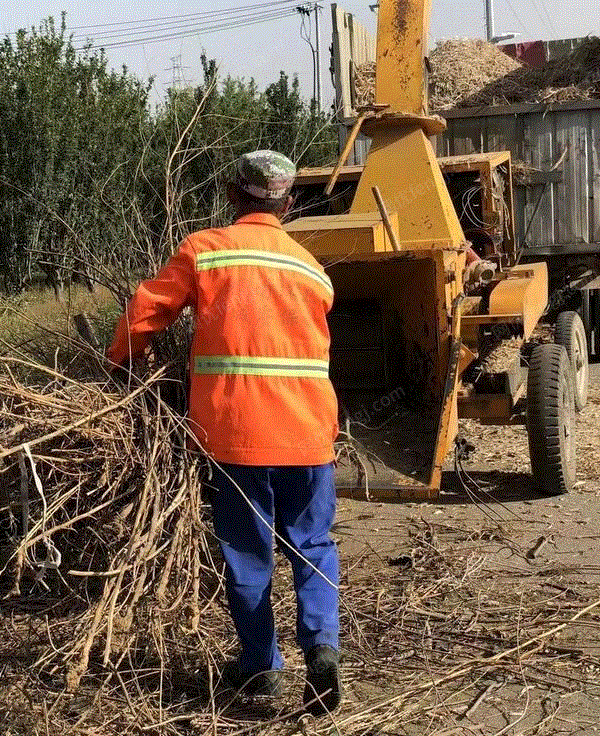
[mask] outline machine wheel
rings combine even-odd
[[[554,343],[564,346],[566,350],[571,363],[574,386],[575,409],[580,412],[586,405],[588,396],[589,374],[587,339],[585,328],[582,320],[576,311],[564,311],[559,314],[556,322]]]
[[[576,468],[575,413],[573,381],[569,358],[563,345],[547,343],[537,345],[534,349],[530,360],[527,384],[527,424],[531,465],[535,485],[541,491],[555,496],[571,490],[575,481]]]

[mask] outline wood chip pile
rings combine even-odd
[[[553,60],[538,69],[524,65],[508,56],[497,46],[481,40],[458,39],[439,43],[429,56],[431,66],[429,103],[431,112],[460,107],[505,105],[523,103],[550,103],[587,99],[600,98],[600,38],[591,37],[571,53]],[[375,63],[368,63],[356,69],[354,74],[355,106],[364,106],[374,101]]]
[[[353,105],[355,109],[367,106],[374,102],[375,90],[375,82],[376,66],[375,62],[368,62],[354,68],[353,79]]]
[[[432,110],[449,109],[458,106],[464,101],[521,66],[519,62],[509,57],[495,45],[481,40],[450,40],[440,44],[431,52],[430,59],[432,70],[430,77],[430,105]]]
[[[461,102],[461,106],[514,104],[523,103],[549,103],[596,98],[600,98],[600,38],[591,37],[569,54],[550,61],[544,67],[534,68],[524,65],[492,83],[485,86]]]

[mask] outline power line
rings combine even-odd
[[[276,6],[288,6],[295,0],[270,0],[267,2],[224,8],[218,8],[208,11],[196,13],[181,14],[169,16],[162,16],[124,21],[118,21],[75,26],[69,26],[68,31],[84,31],[99,28],[113,28],[119,31],[122,27],[133,26],[159,25],[165,22],[176,22],[195,18],[208,20],[212,17],[231,14],[238,14],[241,12],[249,10],[258,10],[269,7]],[[2,34],[5,36],[15,36],[19,31],[13,31]]]
[[[548,10],[545,0],[540,0],[544,13],[547,18],[551,29],[555,36],[558,36],[559,34],[553,22]]]
[[[538,16],[542,22],[552,33],[557,34],[556,30],[554,27],[547,10],[546,6],[544,4],[544,9],[546,12],[547,19],[543,16],[537,4],[536,0],[530,0]],[[540,1],[543,2],[543,0]]]
[[[294,8],[301,15],[300,36],[309,46],[312,54],[313,76],[313,100],[317,100],[317,64],[316,57],[317,53],[312,41],[312,29],[311,16],[313,8],[308,4]],[[308,28],[306,25],[306,21],[308,18]]]
[[[268,6],[289,4],[295,0],[272,0],[271,2],[267,2],[250,5],[216,9],[198,13],[182,14],[171,16],[163,16],[125,21],[76,26],[72,26],[70,30],[80,30],[92,28],[123,26],[133,24],[141,24],[152,23],[156,21],[164,21],[177,20],[194,17],[201,17],[229,13],[235,13],[246,10],[263,8]]]
[[[531,34],[529,30],[525,26],[523,22],[517,13],[510,0],[505,0],[506,4],[521,27],[525,34],[529,35],[533,38],[536,34]]]
[[[292,8],[271,8],[261,12],[254,11],[240,14],[229,18],[215,17],[201,21],[191,20],[184,22],[172,22],[158,26],[149,26],[132,28],[124,30],[118,29],[114,31],[105,31],[95,34],[73,36],[73,43],[81,43],[89,39],[96,45],[103,37],[110,41],[121,38],[133,37],[151,34],[165,34],[171,31],[180,32],[196,28],[211,27],[216,23],[234,23],[251,19],[259,20],[263,18],[267,18],[276,13],[292,12]]]
[[[111,43],[85,45],[75,50],[80,51],[97,49],[120,48],[130,47],[169,40],[177,38],[186,38],[202,34],[207,34],[218,31],[245,27],[278,19],[291,17],[296,15],[296,10],[290,10],[274,13],[265,17],[256,17],[247,19],[240,22],[230,21],[209,26],[198,26],[188,31],[165,34],[157,36],[146,36],[126,41]]]
[[[127,34],[144,33],[154,31],[158,32],[162,29],[166,30],[179,27],[188,27],[195,24],[204,24],[227,20],[235,20],[242,16],[249,16],[261,13],[266,13],[282,11],[289,9],[291,0],[274,0],[258,5],[243,6],[235,9],[225,10],[214,10],[209,13],[195,14],[172,18],[155,19],[151,22],[140,21],[135,23],[129,21],[127,26],[115,27],[108,29],[90,32],[89,34],[83,33],[74,34],[76,38],[82,38],[89,35],[95,38],[110,36],[117,37]]]

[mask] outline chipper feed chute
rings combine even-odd
[[[443,462],[457,434],[459,377],[475,356],[477,338],[466,346],[461,339],[461,315],[467,252],[469,247],[429,138],[444,130],[444,120],[427,114],[426,42],[430,8],[428,0],[380,0],[377,48],[376,102],[358,118],[361,132],[371,138],[371,147],[348,214],[303,217],[287,225],[287,231],[325,264],[337,296],[329,319],[332,339],[331,374],[340,402],[338,485],[340,494],[382,500],[435,497],[440,489]],[[545,306],[543,267],[518,274],[512,282],[504,273],[497,288],[514,296],[508,321],[528,308],[528,320],[535,326]],[[476,333],[489,315],[478,314],[469,318]],[[498,257],[499,270],[511,262]],[[489,299],[490,311],[499,300]],[[539,288],[530,288],[537,277]]]
[[[372,139],[370,151],[348,215],[302,218],[290,224],[289,233],[325,262],[340,261],[327,268],[337,296],[330,322],[332,337],[332,377],[340,399],[342,439],[338,483],[341,492],[360,488],[373,497],[435,494],[439,488],[442,462],[457,430],[456,381],[459,357],[457,296],[461,294],[465,239],[428,137],[445,129],[442,119],[427,115],[425,48],[430,3],[420,0],[381,0],[379,8],[376,103],[362,124],[362,132]],[[361,427],[360,442],[352,436],[356,425]],[[379,207],[373,189],[381,193]]]

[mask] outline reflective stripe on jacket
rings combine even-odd
[[[337,399],[328,377],[329,339],[326,317],[334,298],[330,280],[318,262],[283,231],[276,217],[264,213],[244,216],[230,227],[202,231],[189,236],[155,279],[142,282],[119,323],[108,356],[116,364],[142,353],[152,334],[171,324],[186,305],[195,310],[196,326],[191,355],[190,425],[203,448],[218,461],[252,465],[317,465],[333,460],[333,441],[337,433]]]

